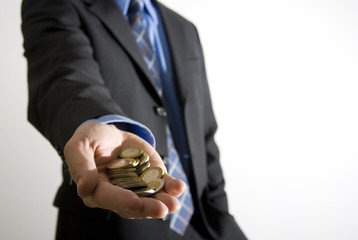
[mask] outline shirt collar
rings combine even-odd
[[[154,8],[153,4],[151,0],[142,0],[144,4],[145,9],[144,10],[152,20],[155,25],[159,24],[158,23],[158,19],[157,14]],[[130,2],[130,0],[115,0],[121,9],[124,16],[127,16],[128,9]]]

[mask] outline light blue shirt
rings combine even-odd
[[[114,114],[110,115],[105,115],[95,119],[91,119],[84,122],[84,123],[89,122],[98,122],[107,124],[111,124],[115,125],[119,129],[133,133],[137,135],[145,140],[154,147],[156,146],[155,138],[149,128],[142,124],[129,118],[119,115]]]

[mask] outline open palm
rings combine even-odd
[[[65,157],[71,176],[77,185],[77,192],[87,206],[101,208],[113,211],[125,218],[164,218],[168,213],[177,211],[180,207],[180,203],[176,198],[184,191],[185,185],[182,181],[175,179],[168,174],[161,158],[152,146],[141,138],[131,133],[119,130],[115,126],[100,123],[88,122],[80,126],[65,146]],[[165,184],[164,190],[150,197],[139,197],[131,191],[111,184],[105,170],[105,164],[111,160],[117,158],[119,149],[134,146],[139,147],[149,154],[151,166],[157,166],[162,168],[165,172],[164,176]]]

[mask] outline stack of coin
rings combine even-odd
[[[164,181],[161,177],[164,175],[164,171],[159,167],[151,167],[149,160],[149,155],[140,148],[134,147],[131,147],[123,149],[119,152],[119,159],[111,160],[106,166],[107,173],[110,179],[111,183],[120,187],[131,190],[139,196],[147,196],[155,193],[161,190],[164,185]]]

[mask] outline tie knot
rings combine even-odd
[[[128,16],[130,22],[135,19],[144,12],[144,4],[142,0],[131,0],[130,3],[128,10],[127,16]]]

